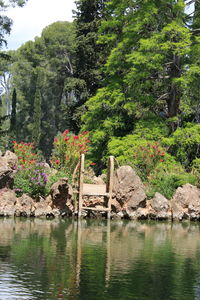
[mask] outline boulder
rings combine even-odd
[[[25,194],[24,193],[21,197],[17,198],[16,204],[15,207],[15,216],[22,216],[27,217],[34,216],[34,205],[35,203],[33,199],[29,196]]]
[[[147,205],[149,217],[155,219],[170,219],[171,217],[171,205],[169,200],[167,199],[161,194],[157,192],[156,191],[154,198],[149,201]]]
[[[177,189],[171,201],[172,215],[172,216],[174,220],[178,220],[187,219],[196,220],[200,219],[200,191],[197,187],[190,184],[186,184]]]
[[[141,180],[134,170],[129,166],[121,166],[121,167],[117,169],[114,176],[113,198],[112,209],[116,209],[117,213],[120,209],[124,214],[128,216],[132,216],[134,219],[133,215],[136,216],[135,212],[139,207],[143,207],[145,206],[145,202],[146,196],[144,186]],[[120,205],[115,205],[116,201]]]
[[[8,188],[12,188],[14,182],[13,175],[13,170],[9,167],[6,165],[2,166],[0,166],[0,189],[7,187]]]
[[[10,151],[6,151],[5,155],[4,156],[0,156],[0,189],[1,189],[5,187],[10,188],[12,188],[14,180],[13,179],[13,175],[15,167],[16,169],[17,161],[18,161],[17,157],[14,153]]]
[[[12,151],[7,150],[2,158],[3,158],[3,159],[9,167],[14,168],[16,167],[18,160],[18,159],[15,153],[11,152]]]
[[[68,182],[68,178],[61,178],[60,180],[52,185],[51,190],[52,205],[52,209],[57,209],[59,210],[61,215],[67,214],[71,214],[73,212],[72,193],[72,188],[70,184]]]
[[[98,185],[102,185],[105,184],[105,179],[103,175],[105,174],[98,176],[94,176],[92,179],[93,183]]]
[[[14,191],[5,188],[0,190],[0,216],[14,216],[15,212],[16,196],[14,192]]]
[[[41,199],[40,197],[40,201],[35,203],[34,206],[34,216],[37,217],[47,217],[54,216],[53,211],[51,205],[52,207],[52,201],[51,197],[47,197],[46,199]]]

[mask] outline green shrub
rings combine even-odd
[[[194,159],[192,162],[192,170],[191,172],[195,175],[197,179],[197,184],[199,188],[200,186],[200,158],[196,158],[198,159]]]
[[[18,168],[14,178],[14,188],[18,195],[21,195],[22,193],[26,193],[34,197],[42,196],[46,195],[46,186],[48,179],[48,172],[49,170],[44,163],[37,163],[33,165],[32,165],[27,168],[21,167],[23,166],[18,166]]]
[[[14,179],[14,187],[18,195],[21,195],[22,193],[26,193],[33,197],[44,196],[46,193],[46,184],[48,180],[48,174],[49,170],[44,162],[40,162],[41,158],[39,153],[37,152],[32,143],[26,143],[13,141],[13,148],[15,153],[18,157],[18,163],[16,167],[16,173]]]
[[[57,172],[51,175],[51,174],[49,175],[48,180],[46,185],[46,189],[45,192],[47,196],[50,192],[51,188],[51,186],[62,178],[67,177],[69,181],[70,184],[71,182],[71,176],[70,176],[63,171],[57,171]]]
[[[172,198],[174,193],[177,188],[187,183],[189,183],[195,185],[197,181],[195,176],[191,174],[187,173],[179,174],[173,174],[158,173],[156,176],[149,181],[149,187],[147,191],[147,196],[149,197],[153,197],[156,191],[157,192],[158,192],[165,196],[168,200]]]
[[[120,164],[127,164],[131,166],[135,169],[142,180],[146,180],[149,175],[156,166],[165,162],[167,156],[168,161],[170,156],[166,153],[164,148],[160,146],[159,142],[151,140],[140,139],[135,135],[129,135],[125,137],[120,139],[114,138],[111,141],[108,146],[109,152],[116,157]]]
[[[190,166],[193,160],[199,157],[200,153],[200,126],[199,124],[187,123],[185,128],[179,128],[173,133],[171,137],[167,138],[163,138],[162,143],[163,146],[168,148],[168,152],[175,156],[177,160],[187,167]]]

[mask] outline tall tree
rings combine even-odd
[[[101,26],[102,36],[100,40],[103,44],[110,45],[111,50],[104,68],[106,80],[104,82],[105,86],[98,90],[97,94],[86,102],[88,110],[83,118],[85,124],[84,128],[92,131],[96,146],[95,150],[106,148],[106,143],[111,136],[122,136],[132,132],[138,119],[142,118],[150,112],[158,115],[161,111],[166,118],[171,118],[172,131],[176,126],[176,120],[174,120],[179,113],[180,102],[182,95],[182,91],[180,85],[180,79],[182,72],[186,67],[185,65],[191,44],[190,31],[185,25],[185,5],[183,0],[148,1],[142,1],[138,0],[132,1],[120,1],[114,0],[107,3],[107,11],[109,15],[103,22]]]
[[[35,94],[34,99],[34,110],[33,115],[32,130],[32,141],[36,147],[39,147],[40,143],[41,133],[41,128],[42,112],[41,107],[42,109],[42,91],[43,75],[41,70],[39,69],[41,68],[37,68],[37,77]]]
[[[12,83],[16,88],[18,96],[17,119],[19,125],[18,140],[30,140],[32,137],[33,124],[35,124],[34,117],[35,103],[39,108],[37,99],[39,99],[39,95],[38,88],[42,97],[41,110],[41,139],[40,147],[46,155],[50,155],[53,138],[58,131],[62,131],[68,127],[72,127],[71,115],[68,112],[68,107],[72,107],[74,102],[76,102],[75,91],[79,80],[73,77],[74,69],[75,36],[74,31],[74,24],[67,22],[57,22],[48,26],[44,29],[40,38],[36,38],[35,41],[29,41],[19,48],[12,56],[15,61],[12,65]],[[42,75],[38,83],[38,69]],[[36,93],[37,97],[35,98]]]
[[[16,110],[17,98],[16,89],[14,88],[12,96],[12,108],[11,112],[10,125],[10,132],[15,133],[16,131]]]
[[[106,0],[79,0],[75,1],[77,9],[74,13],[75,14],[76,32],[76,64],[75,77],[82,79],[85,83],[86,90],[84,96],[82,93],[82,98],[79,99],[81,105],[89,97],[94,95],[96,91],[101,85],[101,68],[104,61],[103,50],[103,46],[97,43],[98,37],[98,30],[102,21],[104,17],[104,11]]]

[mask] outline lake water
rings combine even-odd
[[[19,299],[43,299],[118,300],[128,300],[200,300],[200,225],[196,223],[184,223],[180,224],[125,221],[100,221],[84,220],[77,222],[76,220],[0,219],[0,300]]]

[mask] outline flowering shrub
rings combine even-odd
[[[33,164],[35,164],[38,160],[39,158],[37,154],[35,153],[33,144],[31,143],[24,143],[22,142],[18,143],[15,141],[13,141],[13,147],[14,151],[18,158],[19,165],[23,167],[24,168],[26,168]]]
[[[53,167],[59,170],[61,169],[65,170],[68,174],[72,174],[78,162],[79,158],[82,153],[86,153],[88,150],[89,145],[90,141],[88,138],[89,132],[87,131],[75,136],[70,133],[69,134],[69,130],[65,130],[63,133],[59,133],[55,139],[54,140],[54,146],[53,153],[51,161]]]
[[[14,187],[18,193],[22,192],[30,194],[32,196],[45,195],[46,191],[46,186],[48,179],[48,170],[44,162],[40,162],[40,158],[38,152],[37,154],[32,143],[17,143],[15,140],[13,143],[14,152],[18,157],[18,164],[16,167],[17,170],[14,181]]]
[[[149,177],[147,176],[151,173],[158,163],[163,163],[165,160],[165,156],[166,154],[164,150],[160,147],[158,142],[152,142],[154,143],[149,143],[145,146],[140,146],[137,153],[134,156],[137,162],[137,165],[140,170],[143,174],[144,177]]]

